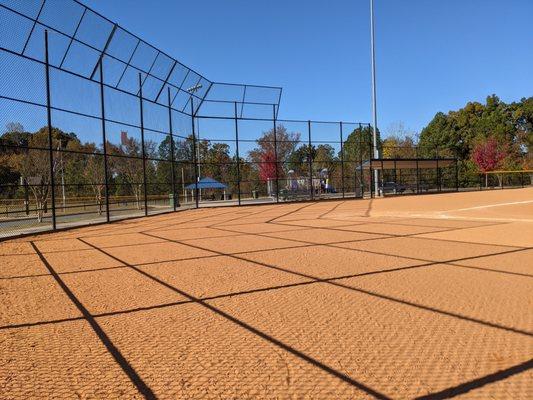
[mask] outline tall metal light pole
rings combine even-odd
[[[371,34],[371,48],[372,70],[372,100],[373,122],[373,158],[379,158],[379,153],[377,145],[377,116],[376,93],[376,83],[375,60],[375,48],[374,25],[374,0],[370,0],[370,14],[371,22],[370,20]],[[376,195],[379,189],[379,184],[378,180],[379,176],[377,168],[374,172],[374,185]]]
[[[195,113],[194,108],[194,98],[193,94],[203,87],[200,83],[185,90],[189,93],[191,105],[191,117],[193,121],[193,126],[194,124]],[[200,150],[200,142],[199,138],[200,132],[198,127],[198,132],[197,134],[198,140],[196,140],[197,147],[193,151],[197,152],[196,163],[195,169],[197,169],[197,181],[196,186],[201,178]],[[201,190],[200,188],[197,194],[196,192],[196,196],[200,195],[198,196],[201,201]],[[193,132],[194,135],[194,129]]]
[[[200,85],[202,84],[197,84],[185,90],[190,94],[190,96],[191,106],[193,103],[193,98],[194,100],[193,94],[204,86]],[[198,140],[197,143],[197,149],[194,150],[197,151],[197,159],[198,179],[199,181],[201,176],[200,171],[200,141]],[[192,107],[193,113],[194,113],[194,107]],[[194,119],[194,115],[190,116]],[[198,133],[198,139],[199,139],[199,131]]]

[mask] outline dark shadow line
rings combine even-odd
[[[371,254],[400,258],[410,260],[422,261],[453,266],[456,267],[474,269],[472,268],[481,269],[476,267],[464,266],[460,264],[455,264],[458,262],[490,257],[515,253],[530,250],[533,248],[522,248],[507,250],[499,252],[466,257],[448,260],[436,261],[410,257],[401,256],[393,254],[361,249],[347,248],[333,244],[325,245],[334,248],[342,249]],[[489,272],[515,275],[520,274],[506,271],[489,269],[483,269]],[[530,277],[529,275],[525,275],[526,277]]]
[[[318,204],[318,202],[313,202],[305,204],[304,205],[288,212],[284,213],[283,214],[268,220],[262,223],[271,223],[275,221],[280,218],[290,215],[308,207]]]
[[[118,235],[123,235],[139,233],[132,228],[144,229],[145,226],[148,227],[161,223],[161,220],[158,220],[151,223],[144,224],[140,224],[138,221],[136,222],[137,226],[129,226],[123,227],[128,231],[121,231],[116,227],[120,227],[123,225],[122,221],[116,221],[116,226],[106,225],[99,230],[106,232],[102,234],[83,236],[81,237],[90,238],[98,238]],[[176,226],[184,224],[191,222],[198,221],[207,218],[214,217],[211,213],[210,215],[197,218],[193,218],[185,220],[178,220],[178,222],[166,224],[152,229],[157,229]],[[168,218],[164,218],[163,222],[164,221],[171,221],[175,219],[177,215],[172,214]],[[182,214],[196,209],[189,209],[180,211],[180,217],[185,214]],[[78,237],[70,237],[64,239],[75,239]],[[116,231],[110,230],[111,226],[116,229]],[[224,214],[228,214],[231,212],[227,212],[223,213],[218,214],[220,215]],[[129,222],[130,225],[135,223]],[[142,227],[137,225],[143,225]]]
[[[430,240],[447,242],[454,243],[472,244],[494,246],[512,248],[524,248],[526,247],[518,246],[506,245],[491,243],[473,242],[469,241],[469,242],[458,240],[439,238],[418,237],[420,235],[424,235],[440,233],[458,231],[488,227],[498,226],[503,225],[500,223],[493,224],[489,224],[481,226],[459,227],[433,227],[427,226],[427,228],[441,229],[425,232],[415,233],[412,237],[419,240]],[[397,225],[409,227],[417,227],[424,228],[425,226],[414,225],[400,224],[390,223],[390,224],[374,222],[368,222],[367,225],[379,224],[384,225]],[[358,224],[355,226],[363,225],[365,224]]]
[[[377,293],[363,289],[353,287],[335,282],[326,282],[329,284],[346,289],[366,294],[370,296],[379,298],[406,305],[444,315],[495,328],[528,336],[533,336],[533,333],[515,328],[509,327],[459,314],[412,302]],[[318,281],[321,279],[314,276],[293,271],[254,260],[241,257],[203,248],[199,246],[183,243],[173,240],[169,241],[189,246],[201,250],[214,252],[220,255],[228,256],[240,260],[250,262],[257,265],[277,270]],[[433,264],[443,264],[443,262],[436,261],[423,266],[429,266]],[[479,256],[472,256],[465,259],[483,258]],[[520,251],[521,250],[506,251],[505,253]],[[155,235],[143,233],[148,236],[156,237]],[[462,261],[464,258],[452,261]],[[423,267],[419,265],[418,268]],[[410,266],[414,268],[416,266]]]
[[[202,220],[221,216],[221,215],[234,214],[234,210],[230,210],[226,212],[221,212],[216,214],[208,213],[208,215],[199,218],[195,218],[185,221],[181,221],[177,224],[171,224],[164,226],[167,227],[173,227],[177,225],[182,225],[186,223],[193,222],[201,222]],[[255,212],[254,212],[246,214],[247,215],[251,215],[255,214]],[[157,229],[161,229],[161,227],[151,229],[153,230]],[[213,221],[203,221],[208,223]],[[244,217],[241,214],[240,218]],[[265,210],[260,211],[264,213]]]
[[[449,265],[436,262],[432,263],[420,264],[410,266],[373,271],[327,278],[318,278],[315,280],[307,280],[303,282],[298,282],[290,284],[280,285],[227,293],[213,296],[203,297],[200,300],[207,301],[225,298],[237,297],[241,295],[251,294],[302,286],[313,285],[311,284],[334,282],[334,281],[359,277],[386,273],[432,266],[439,265]],[[97,314],[93,314],[94,318],[126,314],[181,305],[192,303],[188,300],[173,302],[144,307]],[[81,317],[76,318],[71,318],[36,322],[13,325],[0,326],[0,330],[10,329],[60,323],[85,319]],[[117,269],[130,268],[129,266],[123,265],[124,266],[110,267],[104,269]],[[59,273],[59,275],[87,272],[88,271],[74,271],[72,272]],[[213,257],[227,257],[218,254]],[[252,261],[247,259],[247,261],[257,264],[257,261]],[[277,268],[274,265],[269,268]],[[90,271],[99,271],[97,269]],[[44,276],[52,276],[48,274]],[[471,267],[477,269],[477,267]]]
[[[218,295],[204,297],[200,297],[197,299],[204,301],[208,301],[227,298],[238,297],[243,295],[280,290],[297,287],[330,282],[358,277],[384,273],[417,268],[421,267],[417,265],[415,266],[410,266],[376,271],[372,271],[356,274],[345,275],[326,278],[318,278],[315,280],[309,280],[287,284],[239,291],[240,292],[231,292]],[[97,314],[92,315],[95,317],[114,316],[115,315],[133,313],[140,311],[145,311],[192,303],[192,301],[178,301],[176,302],[166,303],[157,305],[119,311]],[[423,265],[427,267],[432,265]],[[50,321],[54,323],[57,321]]]
[[[508,378],[512,376],[529,370],[533,368],[533,359],[530,360],[503,370],[481,377],[441,391],[422,396],[416,398],[416,400],[439,400],[452,398],[457,396],[482,387],[488,384],[494,383]]]
[[[238,234],[235,236],[242,235],[250,235],[250,233],[245,231],[231,230],[225,227],[218,226],[214,227],[208,229],[215,230],[222,230],[223,227],[226,233],[228,232]],[[268,233],[291,232],[298,232],[306,230],[305,228],[293,227],[295,229],[288,229],[272,231],[262,232],[264,233]],[[204,237],[188,238],[181,240],[197,240],[204,239],[219,238],[222,236],[212,236],[208,237]],[[276,225],[268,225],[268,227],[276,228]],[[161,233],[174,232],[169,230],[170,231],[165,231],[161,232]],[[230,227],[238,226],[240,225],[227,225]],[[140,233],[146,232],[148,231],[140,231]],[[154,232],[159,234],[160,232]]]
[[[366,208],[364,216],[366,217],[370,217],[371,209],[372,211],[373,198],[370,198],[369,202],[368,203],[367,210]]]
[[[34,322],[28,323],[16,324],[0,326],[0,330],[8,330],[12,329],[32,327],[36,326],[56,324],[75,321],[85,320],[85,317],[71,317],[73,318],[68,318],[52,320]]]
[[[123,225],[136,223],[131,221],[147,217],[143,216],[130,216],[123,219],[113,219],[108,222],[101,222],[91,223],[88,225],[79,225],[59,228],[55,231],[48,230],[18,235],[6,239],[23,238],[29,238],[29,240],[23,240],[22,243],[27,243],[33,240],[41,242],[66,240],[75,239],[78,231],[82,230],[85,232],[110,231]],[[172,213],[172,211],[166,211],[157,216],[164,216]],[[130,229],[132,228],[127,226],[123,229]],[[59,236],[61,235],[70,235],[68,236]],[[4,239],[0,238],[0,242]],[[141,224],[138,221],[137,224]]]
[[[478,270],[483,271],[490,272],[499,273],[518,276],[529,278],[533,278],[533,275],[526,274],[524,273],[514,272],[496,269],[487,268],[457,264],[453,262],[445,262],[443,264],[461,268]]]
[[[318,280],[308,280],[301,282],[267,287],[240,291],[199,298],[203,301],[207,301],[225,298],[237,297],[241,295],[251,294],[275,290],[279,290],[289,288],[314,284],[337,280],[369,275],[387,272],[391,272],[398,269],[374,271],[358,274],[348,275],[336,277],[326,278]],[[125,314],[134,313],[140,311],[145,311],[192,303],[190,300],[181,301],[166,303],[156,305],[97,314],[93,314],[94,318],[104,317]],[[11,329],[68,322],[79,320],[83,320],[83,317],[70,318],[54,320],[42,321],[30,323],[0,326],[0,330]],[[412,266],[408,267],[402,267],[399,269],[405,269],[416,268],[419,266]],[[131,268],[125,265],[117,268]],[[218,255],[216,257],[223,257]]]
[[[504,222],[485,224],[481,225],[463,226],[442,226],[428,225],[412,224],[408,224],[402,221],[410,220],[406,218],[398,218],[399,223],[392,217],[388,217],[392,219],[389,221],[367,221],[363,222],[359,221],[354,221],[362,225],[366,224],[379,225],[395,225],[411,227],[416,228],[431,228],[440,229],[444,228],[461,229],[465,229],[484,228],[488,226],[494,226],[505,225],[509,222]],[[337,218],[323,218],[329,221],[345,221],[345,220]],[[378,216],[373,218],[379,218]]]
[[[488,226],[492,226],[508,224],[508,222],[490,223],[480,224],[472,226],[466,227],[447,227],[431,225],[413,224],[408,224],[403,221],[410,221],[417,218],[412,218],[386,217],[394,220],[390,222],[378,221],[370,221],[371,217],[367,217],[360,215],[358,215],[359,220],[348,220],[336,218],[321,218],[326,220],[346,222],[347,221],[351,222],[350,226],[354,225],[375,224],[381,224],[385,225],[389,224],[396,225],[400,225],[410,227],[433,228],[441,229],[442,228],[455,228],[460,229],[465,228],[479,228]],[[277,224],[282,222],[287,223],[291,222],[308,221],[316,219],[314,218],[299,218],[295,219],[288,219],[281,221],[272,223]],[[244,223],[240,224],[233,224],[237,226],[244,225],[254,225],[257,223]],[[359,219],[368,219],[366,222]],[[454,222],[460,222],[459,220]],[[462,222],[466,222],[465,221],[461,220]],[[467,222],[473,222],[471,221],[466,221]]]
[[[273,210],[276,208],[269,207],[269,208],[251,213],[248,214],[244,216],[242,215],[238,215],[240,216],[221,221],[217,221],[214,223],[206,226],[206,228],[213,228],[221,224],[224,224],[233,221],[242,219],[251,216],[259,214]]]
[[[369,219],[371,217],[366,217],[362,215],[356,215],[355,217],[359,219],[357,220],[349,220],[351,219],[346,220],[337,218],[321,218],[323,219],[333,221],[346,221],[351,222],[355,225],[360,224],[365,224],[372,223],[367,220],[368,221],[359,220],[361,219],[365,219],[365,218]],[[317,219],[314,217],[310,217],[312,218],[305,218],[287,219],[279,222],[283,222],[287,223],[290,222],[307,221],[311,221]],[[406,220],[406,218],[399,218],[396,220],[401,221]]]
[[[125,264],[142,275],[179,294],[187,298],[193,302],[205,308],[252,333],[261,338],[273,344],[294,355],[316,367],[361,390],[379,399],[389,400],[389,397],[353,379],[347,375],[340,372],[298,350],[263,332],[227,313],[207,303],[201,299],[195,297],[149,274],[133,265],[129,264],[105,251],[94,247],[98,250],[110,257]],[[89,245],[91,245],[80,238],[79,240]]]
[[[421,240],[441,241],[441,239],[418,237],[418,235],[429,234],[452,232],[466,229],[470,229],[470,227],[444,229],[437,231],[419,233],[405,234],[381,233],[356,230],[339,229],[342,228],[346,228],[352,226],[364,225],[365,224],[344,225],[337,227],[322,227],[293,224],[286,224],[281,222],[277,222],[273,225],[278,225],[292,227],[290,226],[311,229],[323,229],[344,232],[350,232],[370,234],[377,234],[388,236],[380,239],[412,237]],[[531,247],[525,247],[504,245],[483,243],[477,243],[461,241],[456,241],[447,239],[443,239],[442,241],[466,244],[473,244],[485,246],[502,247],[516,249],[528,249]]]
[[[45,277],[49,277],[52,275],[48,274],[33,274],[35,275],[30,275],[12,276],[0,277],[0,280],[10,280],[25,279],[36,278]]]
[[[4,254],[0,254],[0,257],[7,257],[20,256],[24,256],[35,255],[35,253],[8,253]]]
[[[519,276],[533,279],[533,275],[496,269],[457,264],[452,261],[443,260],[439,261],[409,257],[389,253],[385,253],[368,250],[349,248],[335,245],[369,241],[392,238],[386,234],[379,234],[371,233],[374,235],[382,235],[380,237],[342,241],[327,243],[314,243],[293,239],[287,239],[268,235],[276,232],[268,232],[263,234],[255,233],[243,233],[242,235],[248,235],[263,236],[267,238],[273,238],[302,243],[302,245],[296,245],[292,247],[278,247],[266,249],[253,250],[230,253],[213,254],[209,255],[184,258],[164,260],[135,264],[138,266],[148,266],[176,262],[206,259],[227,256],[227,257],[259,253],[280,250],[293,249],[323,246],[358,252],[394,257],[415,261],[420,261],[426,263],[439,263],[461,268]],[[96,268],[85,270],[59,272],[58,275],[66,275],[126,268],[128,266],[121,265],[110,267]],[[35,274],[35,275],[0,277],[0,280],[28,279],[47,276],[51,276],[48,274]],[[476,257],[488,257],[507,254],[507,252],[492,253]],[[52,254],[72,252],[78,250],[66,250],[62,251],[55,251],[42,254]],[[212,229],[230,232],[236,232],[232,230],[218,227]],[[154,243],[164,243],[172,239],[162,238],[162,240]],[[109,246],[100,248],[104,249],[111,249],[120,247],[122,246]],[[199,239],[183,239],[182,244],[189,244],[185,242]],[[518,248],[517,251],[529,250],[532,248]],[[82,249],[78,251],[92,251],[95,249]],[[301,231],[299,230],[289,230],[287,233]],[[408,234],[400,237],[409,237],[414,234]],[[471,257],[459,260],[466,261]],[[35,253],[27,253],[30,255],[35,255]],[[326,228],[316,228],[319,229],[328,229]],[[144,232],[138,232],[140,235]]]
[[[47,255],[51,254],[66,253],[81,252],[94,251],[93,249],[85,248],[81,249],[70,249],[60,250],[42,251],[42,254]],[[131,247],[135,247],[141,245],[146,245],[153,244],[164,243],[164,239],[160,241],[147,243],[139,243],[131,244],[119,245],[107,246],[104,248],[113,249],[111,248]],[[76,238],[71,238],[68,240],[76,240]]]
[[[332,212],[334,212],[337,208],[346,203],[346,201],[341,201],[332,208],[330,210],[323,213],[318,216],[317,219],[325,219],[325,216]]]
[[[155,399],[156,397],[154,393],[147,385],[128,362],[97,322],[85,307],[77,298],[74,294],[62,280],[36,246],[32,240],[30,243],[41,260],[61,288],[82,314],[84,319],[88,322],[93,330],[105,347],[129,378],[143,396],[148,399]]]
[[[475,269],[491,272],[527,277],[533,277],[532,275],[501,270],[471,266],[466,266],[454,263],[457,261],[467,261],[471,259],[482,258],[529,250],[533,248],[509,247],[512,249],[501,252],[492,253],[476,256],[472,256],[464,258],[439,261],[425,259],[414,257],[410,257],[389,253],[385,253],[368,250],[338,246],[341,244],[345,244],[371,241],[389,239],[400,237],[412,237],[416,234],[408,234],[395,237],[384,234],[372,234],[375,235],[381,235],[381,237],[323,243],[314,243],[297,239],[289,239],[279,238],[275,236],[269,236],[269,234],[249,233],[248,235],[258,236],[268,238],[276,238],[301,243],[302,245],[291,247],[285,247],[261,250],[257,250],[229,253],[221,253],[227,256],[251,254],[276,250],[281,250],[293,248],[300,248],[320,246],[329,247],[351,251],[360,252],[378,255],[394,257],[409,260],[420,261],[431,264],[435,263],[448,265],[462,268]],[[233,231],[216,227],[219,230],[233,232]],[[188,244],[185,239],[182,244]],[[501,246],[505,248],[510,246]],[[214,252],[213,249],[208,251]],[[290,233],[291,231],[285,231]]]
[[[339,225],[335,227],[318,226],[314,226],[295,224],[289,224],[281,222],[277,222],[272,225],[313,229],[331,230],[345,233],[350,232],[368,234],[384,235],[388,237],[385,238],[394,238],[409,237],[422,234],[431,233],[450,232],[448,231],[456,230],[455,228],[451,229],[443,229],[439,231],[428,232],[420,233],[402,234],[386,233],[370,232],[361,230],[350,230],[340,228],[357,227],[363,225],[368,225],[368,223],[356,224]]]

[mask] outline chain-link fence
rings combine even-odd
[[[75,0],[0,0],[0,125],[3,129],[0,139],[0,238],[29,233],[198,207],[372,196],[377,191],[382,194],[418,193],[457,189],[460,168],[451,155],[435,149],[380,149],[381,160],[372,160],[371,126],[361,123],[279,120],[278,115],[282,89],[274,87],[213,82],[109,20]]]

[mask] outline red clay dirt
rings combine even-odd
[[[533,399],[533,188],[524,189],[323,202],[199,209],[0,242],[0,399],[85,398],[254,399],[299,399],[420,398]]]

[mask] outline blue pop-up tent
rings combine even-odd
[[[227,185],[224,184],[219,182],[212,178],[208,177],[204,177],[198,181],[198,184],[193,183],[186,186],[187,191],[188,190],[195,190],[196,188],[201,189],[227,189]]]
[[[222,183],[221,183],[214,179],[209,177],[205,177],[200,179],[197,184],[193,183],[186,186],[186,189],[191,191],[191,196],[194,200],[195,196],[196,187],[198,190],[198,196],[201,201],[202,198],[202,190],[211,189],[218,189],[223,190],[223,195],[222,199],[226,200],[227,198],[226,194],[226,190],[228,186]]]

